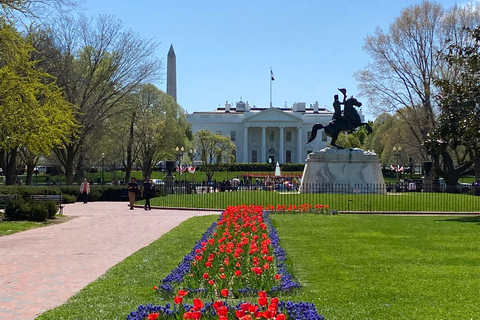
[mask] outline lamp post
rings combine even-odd
[[[106,154],[102,153],[102,169],[101,173],[102,179],[102,184],[105,184],[104,177],[104,161],[105,155]]]
[[[400,155],[402,148],[401,146],[396,147],[395,145],[393,148],[395,159],[396,157],[396,182],[399,183],[399,161]]]
[[[177,153],[178,163],[178,179],[176,180],[180,180],[181,166],[181,158],[183,155],[184,149],[183,145],[180,149],[178,146],[175,149]]]
[[[193,168],[195,164],[195,160],[197,155],[197,150],[195,149],[190,149],[190,157],[192,162],[192,166]],[[192,183],[194,183],[194,179],[195,171],[193,171]]]
[[[409,157],[410,171],[410,178],[412,181],[413,177],[414,166],[413,161],[413,157]]]

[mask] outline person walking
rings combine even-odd
[[[87,204],[88,202],[88,195],[90,192],[90,186],[86,178],[84,178],[82,183],[80,186],[80,191],[83,196],[83,200],[84,204]]]
[[[130,210],[134,210],[134,205],[136,197],[136,193],[139,191],[138,184],[135,177],[132,177],[131,180],[132,181],[128,183],[127,188],[129,196],[130,208]]]
[[[475,183],[474,182],[475,194],[476,196],[480,196],[480,179],[477,179]]]
[[[146,200],[145,205],[145,210],[151,210],[150,199],[154,194],[154,186],[148,175],[146,178],[146,179],[143,184],[143,187],[141,195]]]

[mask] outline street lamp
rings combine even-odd
[[[197,155],[197,150],[195,149],[190,149],[190,157],[192,162],[192,166],[193,168],[195,164],[195,160]],[[192,183],[194,183],[194,177],[195,171],[193,171]]]
[[[102,177],[102,184],[105,184],[104,177],[104,161],[105,155],[106,154],[102,153],[102,173],[101,171],[102,175],[101,173]]]
[[[177,154],[178,162],[178,174],[179,172],[178,179],[176,180],[180,180],[181,166],[181,158],[183,155],[184,149],[183,145],[180,149],[178,146],[175,149]]]
[[[398,184],[399,182],[399,161],[400,155],[402,148],[401,146],[396,147],[395,145],[393,148],[395,159],[396,157],[396,180]]]

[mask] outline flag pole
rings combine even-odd
[[[272,69],[270,66],[270,108],[274,107],[273,106],[272,101],[272,83],[274,79]]]

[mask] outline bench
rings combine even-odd
[[[31,195],[31,200],[34,201],[55,201],[57,205],[58,211],[59,209],[59,214],[63,215],[63,207],[64,209],[63,200],[63,196],[61,195]]]
[[[7,202],[12,201],[17,199],[17,195],[4,194],[0,194],[0,208],[5,208]]]

